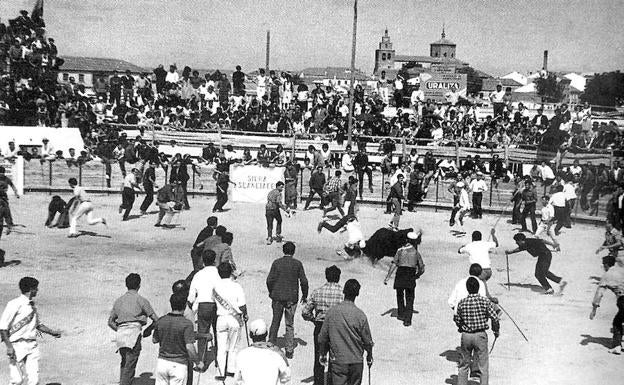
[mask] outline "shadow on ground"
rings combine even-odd
[[[389,309],[380,315],[383,316],[390,315],[391,318],[398,318],[398,309],[396,308],[393,308]],[[414,314],[418,314],[420,313],[416,310],[413,310],[412,313]]]
[[[607,348],[611,348],[612,342],[612,338],[602,337],[596,337],[586,334],[582,334],[583,340],[581,340],[580,345],[585,346],[589,345],[590,344],[596,344],[601,345]]]

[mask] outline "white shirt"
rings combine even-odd
[[[458,92],[448,91],[445,95],[446,100],[452,105],[454,106],[458,103],[459,99],[460,96]]]
[[[167,72],[167,74],[165,80],[166,82],[171,83],[176,83],[179,81],[179,77],[178,73],[174,71],[175,72]]]
[[[343,117],[347,117],[349,112],[349,107],[345,105],[342,105],[339,109],[339,111],[342,116]]]
[[[217,101],[218,99],[218,98],[217,94],[216,94],[213,89],[212,93],[211,91],[206,91],[204,98],[205,101]]]
[[[195,274],[191,283],[188,299],[187,299],[189,303],[193,304],[193,310],[197,310],[199,303],[203,302],[210,303],[214,303],[213,294],[214,285],[221,280],[216,267],[214,266],[208,266],[203,268]]]
[[[438,167],[441,169],[449,169],[456,170],[455,160],[444,159],[438,164]]]
[[[554,217],[554,207],[550,204],[545,205],[541,210],[541,218],[542,222],[547,222],[553,219]]]
[[[566,200],[572,200],[577,198],[574,185],[570,183],[566,183],[563,187],[563,192]]]
[[[410,98],[411,100],[412,105],[416,105],[418,103],[423,103],[425,100],[425,96],[423,91],[419,89],[420,90],[414,90],[412,93]]]
[[[461,208],[465,209],[470,208],[470,202],[468,194],[469,193],[465,190],[467,189],[462,188],[460,193],[460,197],[459,204]]]
[[[440,140],[443,138],[444,134],[443,128],[439,127],[431,131],[432,139],[435,140]]]
[[[356,220],[348,222],[346,226],[348,234],[348,240],[346,244],[347,246],[351,246],[356,245],[362,240],[364,240],[364,238],[360,223]]]
[[[348,153],[344,153],[342,159],[342,167],[345,172],[352,172],[354,169],[354,167],[352,163],[352,157]]]
[[[9,330],[16,323],[27,318],[33,311],[30,299],[24,295],[20,295],[20,296],[8,302],[0,318],[0,330]],[[15,342],[22,339],[27,340],[36,340],[37,334],[38,317],[36,314],[30,322],[8,337],[11,342]]]
[[[133,189],[133,187],[137,185],[135,176],[133,173],[129,173],[124,177],[123,186],[124,188],[128,188]]]
[[[260,88],[265,88],[267,83],[267,76],[258,75],[257,78],[257,87]]]
[[[502,88],[501,91],[494,91],[490,93],[489,97],[491,102],[494,103],[502,103],[504,102],[505,92]]]
[[[538,166],[540,173],[542,179],[555,179],[555,176],[551,168],[547,165],[545,166]]]
[[[564,192],[560,192],[554,193],[551,197],[549,203],[550,204],[556,207],[565,207],[566,200]]]
[[[246,305],[244,292],[241,285],[229,278],[225,278],[218,281],[214,284],[214,291],[218,293],[224,300],[234,307],[235,311],[239,314],[239,307]],[[213,296],[213,301],[216,303],[218,316],[233,315],[231,311],[225,308],[220,302],[215,300]]]
[[[582,171],[582,170],[581,166],[571,166],[570,165],[569,170],[572,175],[581,175]]]
[[[89,202],[90,200],[86,191],[83,187],[79,186],[75,186],[73,189],[73,193],[76,198],[77,198],[79,202]]]
[[[466,283],[469,277],[467,277],[457,282],[448,300],[449,306],[455,311],[459,302],[463,299],[468,297],[469,294],[466,287]],[[486,292],[484,283],[477,277],[473,277],[477,279],[479,286],[478,294],[486,298]]]
[[[255,344],[240,351],[237,356],[236,361],[236,368],[235,379],[237,384],[242,385],[275,385],[279,382],[286,383],[290,380],[291,372],[290,368],[284,358],[278,353],[270,348],[256,347]]]
[[[469,261],[471,265],[476,263],[480,265],[482,269],[491,268],[491,262],[489,252],[491,249],[496,248],[496,243],[489,241],[484,241],[474,241],[462,247],[459,251],[462,253],[467,253],[469,256]]]
[[[470,182],[469,187],[472,192],[484,192],[488,190],[487,187],[485,180],[481,179],[482,180],[476,179],[474,179]]]

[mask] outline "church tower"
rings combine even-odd
[[[379,48],[375,52],[375,61],[374,74],[379,75],[382,70],[393,69],[394,67],[395,55],[395,51],[392,47],[392,43],[388,34],[388,30],[386,29],[381,41],[379,44]]]
[[[446,38],[445,29],[443,25],[441,39],[437,41],[430,44],[430,56],[436,58],[455,58],[456,50],[456,44]]]

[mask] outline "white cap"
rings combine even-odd
[[[414,240],[417,239],[420,234],[420,232],[418,232],[412,231],[407,234],[407,238],[410,239]]]
[[[463,188],[465,186],[464,182],[461,181],[457,183],[456,186],[456,187],[461,188]]]
[[[267,326],[264,320],[260,319],[258,319],[253,321],[248,325],[250,334],[257,336],[262,335],[267,333]]]

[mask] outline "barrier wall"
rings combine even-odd
[[[8,147],[8,141],[14,141],[18,149],[22,146],[41,146],[43,137],[49,139],[49,144],[53,147],[54,151],[62,150],[64,155],[68,154],[69,148],[75,148],[77,155],[84,147],[84,142],[81,136],[79,129],[74,127],[57,127],[21,126],[2,126],[0,130],[0,149],[4,152]]]

